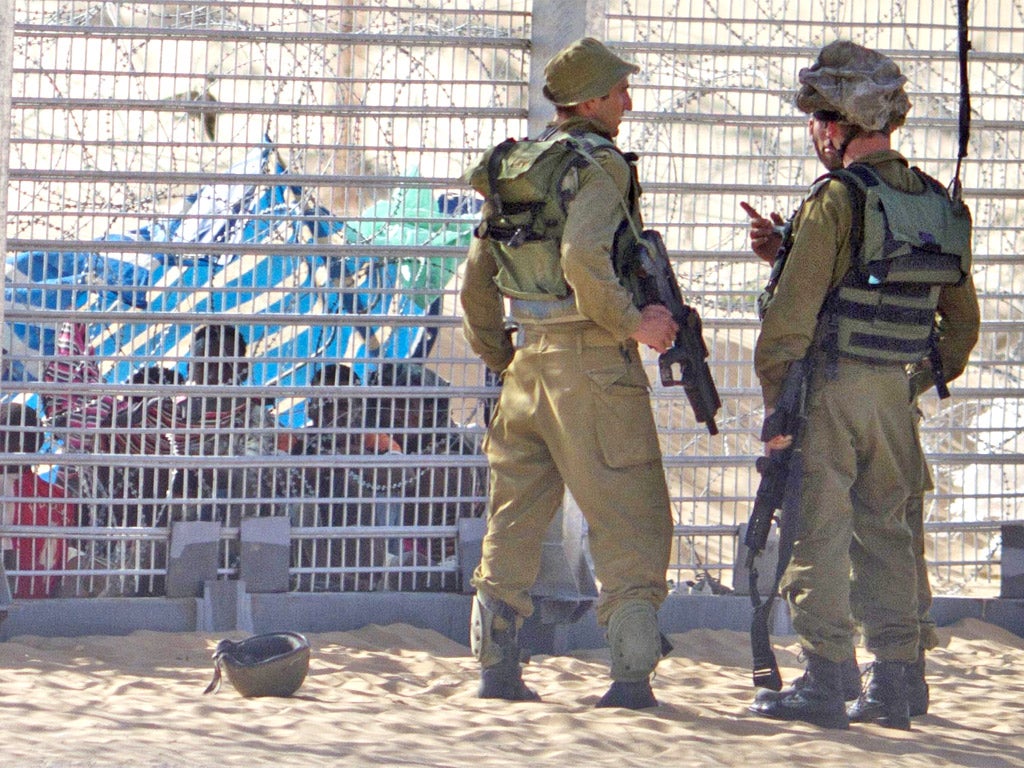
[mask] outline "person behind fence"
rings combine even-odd
[[[919,367],[939,387],[962,371],[978,335],[978,303],[970,272],[970,220],[965,208],[932,179],[913,168],[891,145],[891,133],[904,124],[910,105],[899,68],[890,58],[846,40],[824,46],[813,66],[800,71],[796,106],[806,113],[827,112],[835,117],[824,126],[824,136],[844,165],[816,185],[793,219],[791,248],[765,310],[754,357],[767,415],[774,410],[791,367],[806,359],[810,367],[802,445],[804,460],[796,539],[782,586],[807,663],[805,674],[780,692],[760,692],[749,708],[758,715],[785,720],[802,720],[826,727],[846,728],[851,718],[903,729],[911,727],[907,683],[920,654],[921,642],[913,536],[906,522],[907,502],[924,487],[913,388],[905,366]],[[868,691],[846,711],[842,671],[854,654],[854,622],[850,595],[856,595],[865,645],[876,658]],[[766,442],[767,451],[788,449],[793,436],[780,433]]]
[[[3,525],[48,527],[71,525],[77,520],[77,507],[65,501],[65,494],[60,487],[41,478],[29,464],[10,464],[0,463],[0,521]],[[66,543],[64,537],[0,536],[0,551],[5,571],[60,571],[64,566]],[[0,454],[38,454],[43,444],[43,427],[35,410],[29,406],[13,402],[2,402],[0,406]],[[54,596],[61,577],[54,575],[21,575],[14,579],[12,593],[15,598],[37,598]]]
[[[265,399],[240,387],[248,376],[247,345],[241,334],[233,325],[203,325],[194,332],[187,369],[187,384],[227,388],[224,393],[203,393],[182,398],[177,402],[174,417],[180,451],[183,455],[206,457],[209,466],[184,470],[176,475],[171,496],[196,503],[194,510],[187,508],[180,514],[185,519],[219,520],[232,527],[237,526],[242,516],[263,516],[275,513],[274,497],[288,498],[286,489],[278,488],[286,480],[269,467],[217,466],[216,456],[267,457],[277,452],[273,421]]]
[[[387,443],[373,447],[373,451],[413,456],[467,456],[480,453],[480,446],[470,433],[455,429],[450,416],[450,401],[446,395],[424,393],[423,389],[449,387],[449,383],[433,371],[418,363],[388,361],[380,366],[371,379],[370,391],[376,386],[408,388],[410,392],[368,397],[364,414],[364,427],[372,433],[389,436]],[[482,469],[456,461],[441,466],[427,461],[421,466],[382,467],[372,479],[381,498],[391,498],[388,513],[388,523],[414,527],[456,526],[459,518],[481,516],[484,506],[478,499],[486,495],[485,474]],[[452,561],[456,554],[454,537],[433,535],[388,541],[389,563],[396,562],[403,566],[435,566]],[[455,573],[404,573],[394,580],[401,588],[430,589],[455,587]]]
[[[99,473],[115,511],[112,516],[119,525],[148,526],[166,523],[165,501],[172,484],[173,470],[167,467],[141,465],[130,460],[101,467]],[[176,392],[157,394],[151,391],[143,395],[130,394],[120,399],[115,409],[113,421],[115,426],[111,439],[111,453],[128,456],[166,456],[174,453],[173,441],[168,433],[162,431],[167,415],[172,411]],[[162,392],[164,387],[184,386],[185,377],[174,368],[157,364],[142,366],[128,379],[131,385],[152,385],[156,392]]]
[[[588,523],[590,548],[601,591],[596,607],[597,621],[608,630],[612,684],[596,706],[638,709],[657,705],[649,680],[665,649],[656,614],[667,593],[666,577],[673,526],[660,448],[649,398],[649,384],[638,350],[638,342],[662,352],[671,346],[678,329],[668,309],[655,303],[640,311],[612,265],[636,243],[627,216],[640,227],[635,156],[622,153],[614,143],[624,113],[632,107],[628,78],[640,70],[594,38],[583,38],[560,51],[546,66],[544,96],[556,106],[556,119],[540,136],[570,160],[568,170],[538,184],[546,189],[541,216],[510,230],[501,220],[518,212],[492,195],[485,200],[481,223],[469,250],[461,297],[466,339],[488,367],[501,374],[501,393],[483,444],[490,468],[488,519],[481,561],[473,576],[472,647],[482,667],[478,696],[522,701],[540,698],[523,682],[518,631],[534,609],[529,592],[539,572],[542,541],[568,487]],[[520,337],[516,346],[505,326],[503,303],[507,296]],[[487,177],[495,166],[484,157],[479,172]]]
[[[920,647],[918,659],[908,671],[907,684],[909,711],[911,718],[927,714],[930,698],[930,691],[925,676],[925,654],[939,644],[935,619],[931,616],[932,596],[928,566],[925,558],[924,495],[934,487],[923,449],[921,456],[923,488],[908,500],[905,517],[912,534],[916,568]],[[749,236],[752,252],[772,268],[772,273],[759,304],[763,306],[770,301],[792,242],[791,232],[792,218],[787,222],[775,211],[768,217],[761,216],[750,204],[740,203],[749,218]],[[808,121],[809,138],[816,155],[827,172],[844,167],[835,148],[831,146],[826,135],[829,123],[838,121],[839,114],[826,110],[819,110],[812,113]],[[862,702],[873,697],[872,666],[867,669],[866,686],[862,686],[860,669],[854,656],[846,662],[844,673],[844,696],[848,702],[863,697]],[[862,623],[861,603],[856,592],[857,582],[851,582],[851,610],[858,624]],[[915,391],[933,386],[931,374],[924,376],[916,375]],[[854,713],[855,717],[863,717],[863,702]],[[762,698],[772,695],[762,691]]]
[[[321,525],[336,527],[365,526],[452,526],[460,516],[478,516],[482,511],[478,498],[485,494],[484,471],[459,464],[414,466],[390,461],[387,456],[477,454],[480,447],[468,436],[450,430],[448,398],[411,392],[408,396],[397,394],[370,394],[378,386],[435,387],[449,384],[421,364],[390,362],[380,365],[357,399],[330,393],[308,399],[307,412],[310,423],[293,452],[308,455],[380,455],[380,463],[374,466],[346,466],[342,458],[335,467],[307,467],[305,485],[317,489]],[[421,537],[356,539],[332,538],[326,544],[312,541],[313,563],[326,571],[312,583],[318,589],[339,583],[343,588],[363,590],[380,588],[425,589],[455,587],[450,574],[401,573],[402,568],[436,565],[455,554],[452,538],[434,535]],[[318,387],[362,383],[346,365],[329,363],[316,370],[310,383]],[[337,567],[362,570],[351,575],[332,576],[326,569]]]
[[[379,446],[383,451],[399,449],[390,437],[376,433],[363,435],[359,430],[364,421],[364,398],[347,396],[335,391],[336,387],[362,385],[361,381],[348,365],[331,363],[319,366],[313,374],[310,385],[324,391],[311,396],[306,403],[307,426],[301,433],[292,449],[293,454],[312,456],[324,455],[335,456],[362,455]],[[304,486],[315,492],[319,525],[334,528],[369,527],[387,519],[390,503],[376,498],[371,484],[367,484],[362,475],[363,470],[345,465],[344,459],[340,459],[331,466],[308,466],[302,471]],[[316,571],[309,578],[309,586],[315,591],[328,591],[340,588],[344,591],[363,591],[377,589],[384,583],[385,543],[382,538],[351,538],[331,537],[323,541],[314,539],[304,543],[304,558]]]

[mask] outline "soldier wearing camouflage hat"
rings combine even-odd
[[[949,198],[939,183],[915,169],[891,145],[891,132],[903,125],[911,106],[900,69],[889,57],[846,40],[824,46],[813,65],[800,71],[796,106],[821,121],[821,139],[843,162],[816,185],[793,219],[791,242],[765,307],[754,359],[767,413],[774,409],[791,364],[807,358],[813,371],[808,384],[798,531],[781,589],[808,662],[805,674],[780,692],[760,691],[750,709],[757,714],[782,720],[800,720],[831,728],[847,728],[850,721],[875,721],[892,728],[909,729],[911,712],[908,683],[923,683],[922,632],[918,609],[916,545],[907,522],[908,507],[928,482],[917,430],[915,395],[961,374],[978,336],[979,309],[970,271],[970,218],[963,205]],[[855,618],[860,623],[866,647],[875,657],[869,686],[848,711],[844,701],[844,669],[854,657]],[[948,274],[916,273],[878,243],[893,242],[930,266],[945,264]],[[793,436],[781,435],[765,443],[768,451],[789,450]]]
[[[848,41],[837,41],[823,48],[816,62],[811,67],[800,70],[799,77],[801,87],[796,96],[796,107],[808,114],[823,114],[848,127],[841,144],[847,144],[858,136],[871,133],[889,134],[904,124],[911,105],[904,88],[907,80],[893,60],[880,53]],[[841,156],[846,146],[836,147]]]
[[[502,236],[503,220],[494,213],[508,195],[488,196],[468,257],[461,295],[466,339],[487,365],[503,377],[500,399],[484,445],[490,469],[488,524],[480,563],[471,582],[476,589],[471,630],[472,649],[482,665],[480,697],[527,701],[539,698],[522,680],[517,630],[534,609],[529,592],[538,575],[544,537],[568,487],[588,523],[591,552],[601,590],[596,608],[598,623],[608,628],[612,684],[596,706],[638,709],[657,705],[649,680],[664,651],[656,614],[667,593],[666,577],[673,528],[663,465],[649,398],[649,383],[637,349],[640,343],[662,352],[672,345],[677,328],[669,309],[653,304],[641,310],[616,273],[612,255],[636,244],[631,232],[641,226],[634,162],[613,144],[624,113],[632,107],[628,77],[639,70],[593,38],[583,38],[556,54],[545,68],[544,96],[556,105],[556,118],[536,142],[518,142],[526,151],[547,156],[569,153],[570,167],[552,184],[542,178],[537,186],[548,190],[543,236],[533,220]],[[507,299],[520,332],[515,342],[506,331],[503,304]]]

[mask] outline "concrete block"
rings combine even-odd
[[[196,630],[209,632],[238,631],[253,633],[253,626],[251,602],[245,581],[235,580],[206,581],[202,599],[197,600]]]
[[[12,595],[8,581],[2,557],[7,553],[0,548],[0,623],[2,625],[8,614],[8,609],[12,602]]]
[[[9,551],[12,555],[14,550],[0,550],[0,620],[6,615],[6,611],[12,602],[12,595],[6,573],[4,559]]]
[[[470,584],[474,572],[481,559],[482,553],[482,541],[486,532],[486,518],[459,518],[458,523],[458,553],[460,568],[461,590],[463,594],[469,594],[475,591]]]
[[[274,593],[287,592],[289,588],[290,540],[290,518],[282,516],[269,517],[246,517],[240,521],[240,545],[239,578],[247,583],[250,593]]]
[[[1024,523],[1002,525],[1001,530],[1002,547],[1001,562],[1001,575],[1000,598],[1024,598]]]
[[[753,565],[758,570],[757,586],[759,595],[764,599],[770,592],[774,584],[779,554],[779,536],[777,524],[773,524],[764,549],[757,557]],[[734,593],[738,595],[749,595],[749,571],[746,566],[748,551],[744,543],[747,527],[745,523],[739,526],[736,554],[734,562],[733,579],[733,585]]]
[[[587,544],[587,528],[583,515],[570,493],[566,492],[561,509],[555,516],[545,536],[541,554],[541,566],[538,578],[530,592],[533,598],[548,598],[558,603],[586,603],[596,601],[597,589],[588,555]]]
[[[167,597],[198,597],[203,595],[203,583],[217,579],[221,524],[217,522],[201,521],[175,521],[171,525],[166,591]]]
[[[1008,598],[1002,598],[987,600],[984,604],[983,620],[1001,627],[1019,636],[1024,637],[1024,599]]]
[[[203,596],[197,614],[197,631],[212,632],[224,632],[238,629],[239,608],[246,598],[245,589],[245,582],[232,580],[211,580],[203,584]]]

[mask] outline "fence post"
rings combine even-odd
[[[11,125],[11,85],[13,81],[13,37],[14,15],[13,3],[0,0],[0,83],[4,83],[0,90],[0,221],[6,221],[8,200],[7,196],[9,172]],[[6,227],[0,227],[0,254],[6,255],[7,251]],[[5,350],[0,343],[0,371],[3,371]],[[3,328],[4,312],[4,301],[0,301],[0,328]],[[0,270],[0,297],[4,288],[5,270]]]
[[[534,623],[550,625],[576,621],[596,597],[596,588],[582,550],[586,527],[579,509],[567,491],[561,508],[552,522],[544,542],[542,571],[531,593],[541,605]],[[604,23],[608,0],[583,0],[568,4],[561,0],[534,0],[532,16],[528,121],[528,135],[537,136],[554,116],[554,107],[543,97],[544,65],[560,50],[578,38],[585,36],[603,37]],[[551,648],[533,648],[535,652],[551,652]],[[551,633],[541,631],[538,636],[546,636]]]
[[[584,36],[602,37],[608,0],[581,0],[567,4],[564,0],[534,0],[532,16],[528,115],[528,132],[531,137],[537,135],[554,115],[553,106],[543,97],[544,66],[557,52],[573,41]]]

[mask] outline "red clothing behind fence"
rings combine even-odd
[[[17,526],[33,526],[50,527],[71,525],[75,522],[74,505],[64,502],[64,492],[59,486],[44,481],[27,468],[14,482],[13,493],[20,501],[14,503],[12,523]],[[11,542],[16,555],[16,569],[21,571],[61,570],[64,566],[66,551],[66,540],[62,537],[20,537],[11,537]],[[38,598],[54,596],[60,579],[58,575],[44,576],[19,576],[12,579],[14,598]]]

